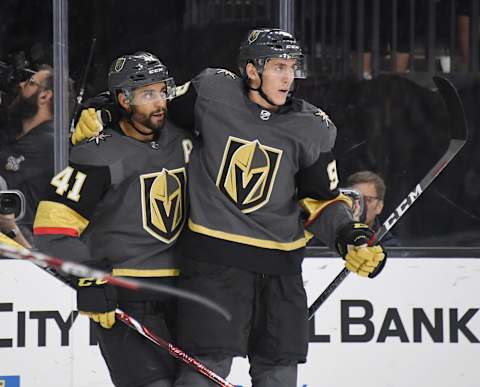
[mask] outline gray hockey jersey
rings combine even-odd
[[[172,247],[178,238],[186,220],[187,212],[186,186],[187,182],[186,166],[192,143],[182,130],[167,121],[158,140],[150,143],[144,143],[123,135],[120,130],[105,129],[103,140],[90,141],[72,148],[69,166],[53,178],[51,183],[52,193],[50,200],[41,202],[38,208],[34,226],[37,241],[47,238],[52,243],[51,235],[64,235],[73,246],[79,240],[88,247],[90,255],[85,261],[108,262],[115,275],[153,277],[179,275]],[[70,245],[63,238],[64,248]]]
[[[328,206],[347,200],[339,194],[335,160],[332,151],[336,135],[336,127],[323,111],[302,100],[295,99],[275,112],[269,111],[250,101],[242,81],[229,71],[221,69],[208,69],[192,80],[197,95],[195,105],[195,129],[201,136],[201,144],[194,149],[189,167],[191,211],[185,238],[182,248],[186,257],[240,267],[264,273],[283,274],[299,273],[306,240],[299,201],[308,212],[310,224]],[[340,220],[334,224],[345,223],[351,219],[345,211],[341,209]]]

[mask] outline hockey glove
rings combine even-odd
[[[337,234],[336,246],[339,253],[346,261],[345,265],[347,269],[361,276],[372,278],[378,275],[384,267],[386,260],[386,254],[381,244],[378,242],[373,246],[368,246],[368,243],[374,234],[372,230],[366,225],[361,223],[353,222],[342,227]]]
[[[82,314],[86,315],[106,329],[110,329],[115,324],[115,311],[117,304],[117,295],[115,287],[108,284],[104,281],[93,278],[79,278],[77,284],[77,308],[80,312]]]
[[[73,133],[71,137],[71,141],[74,146],[83,140],[97,136],[103,129],[103,125],[99,120],[97,116],[96,112],[94,108],[89,108],[81,111],[80,117]]]
[[[116,116],[116,109],[111,101],[108,93],[102,93],[87,100],[82,106],[80,113],[75,118],[75,130],[72,134],[71,141],[73,145],[77,144],[87,139],[98,136],[105,126],[110,124]]]

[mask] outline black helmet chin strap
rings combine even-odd
[[[264,100],[265,100],[271,105],[279,107],[283,105],[278,105],[276,104],[272,101],[270,99],[265,92],[264,92],[262,87],[263,83],[263,75],[260,75],[260,86],[257,88],[253,88],[247,81],[247,85],[250,90],[257,91]]]
[[[141,130],[136,126],[131,117],[132,117],[132,113],[129,113],[127,117],[127,122],[132,126],[135,131],[144,136],[149,136],[153,134],[155,139],[156,138],[157,138],[160,130],[152,129],[152,132],[148,133],[146,133]]]
[[[263,85],[263,72],[259,74],[260,80],[260,84],[258,88],[253,88],[248,81],[248,76],[246,79],[246,83],[249,90],[257,91],[263,99],[267,101],[270,105],[278,107],[284,106],[276,104],[272,101],[270,99],[264,91],[262,87]],[[296,90],[296,84],[297,83],[293,82],[293,89],[290,91],[288,96],[287,101],[292,97]]]

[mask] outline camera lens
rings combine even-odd
[[[16,213],[20,207],[21,203],[20,204],[20,199],[17,195],[9,193],[1,193],[0,196],[0,214],[9,214]]]

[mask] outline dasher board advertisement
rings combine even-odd
[[[480,382],[480,311],[480,258],[389,258],[388,264],[380,276],[374,279],[365,279],[351,274],[318,310],[310,326],[310,343],[307,363],[299,366],[298,387],[403,387],[407,386],[464,387],[478,387]],[[71,289],[29,262],[0,260],[0,387],[105,387],[112,386],[88,319],[76,312],[75,294]],[[306,258],[303,265],[305,286],[310,304],[342,269],[343,261],[339,258]],[[227,379],[238,386],[251,387],[248,375],[248,363],[242,358],[234,361],[231,373]]]

